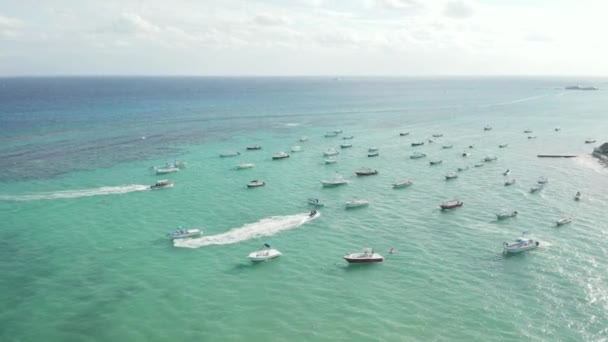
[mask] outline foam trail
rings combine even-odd
[[[245,224],[241,227],[232,229],[225,233],[213,235],[192,239],[179,239],[173,241],[174,247],[195,248],[212,245],[219,245],[232,244],[256,238],[275,235],[279,232],[296,228],[320,216],[320,212],[311,218],[307,213],[285,216],[274,216],[266,218],[254,223]]]
[[[575,163],[580,166],[594,171],[601,174],[608,174],[608,169],[605,164],[602,164],[602,161],[598,158],[596,158],[589,154],[585,154],[578,157],[574,159]]]
[[[485,108],[483,107],[501,106],[513,104],[530,101],[550,96],[552,94],[545,94],[543,95],[539,95],[523,98],[512,100],[501,102],[482,105],[478,107]]]
[[[132,185],[128,185],[109,187],[103,187],[91,189],[71,190],[23,195],[0,195],[0,201],[31,201],[42,200],[65,199],[103,195],[111,195],[122,194],[131,192],[149,190],[151,186],[147,185],[139,185],[136,184]]]

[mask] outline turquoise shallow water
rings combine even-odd
[[[13,164],[0,193],[0,273],[0,305],[0,341],[206,340],[278,340],[600,340],[608,334],[608,286],[606,236],[608,170],[589,155],[593,145],[583,144],[586,137],[606,141],[604,113],[608,100],[605,92],[568,92],[560,89],[566,80],[405,80],[347,79],[343,81],[272,80],[232,80],[239,83],[217,90],[215,82],[188,80],[193,96],[161,96],[148,88],[132,90],[141,106],[109,95],[85,104],[91,114],[86,125],[67,120],[35,128],[18,125],[14,134],[4,130],[2,156]],[[176,187],[160,191],[142,191],[158,178],[149,168],[176,159],[188,161],[188,168],[170,176]],[[524,229],[542,242],[537,250],[504,258],[501,243],[517,238]],[[322,151],[339,145],[341,138],[323,138],[324,132],[337,129],[354,136],[352,148],[342,150],[335,165],[324,165]],[[347,266],[341,256],[368,246],[386,256],[386,262],[377,265]],[[174,245],[163,236],[179,224],[204,229],[204,238]],[[284,253],[280,259],[253,265],[245,257],[266,242]],[[307,220],[306,198],[317,197],[326,202],[318,219]],[[347,186],[322,189],[320,181],[334,176],[337,171],[351,181]],[[441,213],[437,204],[453,197],[465,201],[463,208]],[[285,160],[272,161],[270,155],[300,144],[304,149]],[[344,210],[344,202],[355,197],[370,200],[368,208]],[[580,153],[576,159],[538,159],[537,153]],[[542,174],[550,179],[545,189],[536,195],[527,191]],[[518,209],[518,218],[497,221],[494,214],[502,209]],[[29,113],[16,105],[3,111],[5,122],[19,122],[12,113]],[[55,115],[81,111],[80,103],[53,108]],[[364,166],[380,170],[378,176],[356,177],[354,171]],[[408,177],[415,183],[406,189],[392,190],[391,182]],[[466,164],[472,167],[447,183],[444,174]],[[410,142],[429,139],[433,133],[445,134],[434,143],[412,148]],[[471,166],[487,155],[497,155],[498,160],[477,168]],[[264,188],[248,189],[244,185],[255,178],[268,182]],[[242,151],[239,157],[219,159],[218,154],[229,149]],[[574,216],[572,224],[557,228],[554,221],[563,216]],[[366,150],[373,145],[380,148],[380,157],[368,158]],[[254,169],[234,170],[235,164],[255,162]],[[426,152],[427,159],[410,160],[412,151]],[[262,144],[261,151],[245,151],[245,145]],[[533,129],[537,139],[527,139],[524,129]],[[518,179],[512,187],[502,185],[506,178]],[[574,202],[575,191],[583,192],[583,201]],[[468,159],[459,155],[474,143]],[[442,165],[429,166],[430,159],[443,159]],[[34,107],[32,116],[47,117]],[[297,142],[302,135],[310,136],[309,142]],[[485,124],[493,125],[493,131],[483,132]],[[512,172],[508,178],[501,174],[508,167]],[[401,131],[412,132],[406,137],[398,137]]]

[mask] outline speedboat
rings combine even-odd
[[[438,165],[442,163],[442,160],[432,160],[428,163],[432,166],[433,165]]]
[[[369,205],[369,201],[362,199],[354,199],[349,201],[348,200],[345,204],[345,208],[348,209],[350,209],[362,207],[367,206]]]
[[[280,152],[272,156],[273,161],[274,160],[277,160],[282,159],[289,158],[289,154],[288,154],[284,152]]]
[[[180,171],[180,169],[176,167],[171,165],[171,166],[164,167],[160,168],[155,168],[156,175],[157,174],[166,174]]]
[[[531,239],[526,238],[522,236],[514,241],[516,242],[510,243],[504,242],[503,247],[505,253],[517,253],[537,248],[539,246],[539,242]]]
[[[399,135],[402,136],[408,136],[409,134],[409,132],[400,132]]]
[[[504,148],[508,147],[508,144],[504,143],[506,144],[499,144],[499,148]]]
[[[413,142],[412,141],[411,146],[420,146],[424,145],[424,141],[415,141],[417,142]]]
[[[443,134],[439,133],[431,135],[436,138],[443,137]]]
[[[246,150],[259,150],[263,148],[259,145],[251,145],[246,147]]]
[[[556,221],[556,225],[559,226],[567,224],[572,222],[573,219],[570,217],[564,217],[566,218],[562,218]]]
[[[351,135],[349,136],[343,136],[342,139],[345,140],[349,140],[354,138],[355,137]]]
[[[331,131],[333,132],[326,132],[324,136],[327,137],[335,137],[339,134],[338,133]]]
[[[528,136],[528,139],[535,139],[538,137],[534,135],[531,136]]]
[[[251,253],[248,256],[249,259],[254,262],[258,262],[270,260],[278,257],[282,255],[281,252],[275,249],[272,249],[270,245],[266,244],[263,244],[265,248]]]
[[[449,180],[458,178],[458,174],[454,172],[450,172],[445,176],[446,180]]]
[[[446,145],[442,145],[442,148],[445,149],[449,149],[453,148],[453,145],[452,144],[448,144]]]
[[[484,158],[484,162],[488,162],[497,160],[497,157],[495,156],[487,156]]]
[[[410,155],[411,160],[412,159],[417,159],[426,157],[426,154],[421,152],[415,152]]]
[[[171,239],[179,239],[197,236],[201,234],[203,232],[199,229],[190,229],[179,226],[174,232],[170,233],[167,234],[167,237]]]
[[[492,130],[492,127],[488,125],[487,124],[484,128],[484,131],[488,131]]]
[[[298,145],[297,146],[293,146],[291,149],[291,152],[298,152],[302,151],[302,147]]]
[[[303,136],[298,140],[301,142],[305,142],[309,140],[309,137],[307,136]]]
[[[543,188],[544,187],[543,184],[538,184],[530,188],[530,193],[535,193],[541,191]]]
[[[339,154],[340,152],[334,148],[330,148],[322,154],[324,154],[324,156],[334,156]]]
[[[524,130],[523,132],[527,134],[529,134],[533,132],[532,130]]]
[[[458,172],[462,172],[467,170],[470,168],[467,166],[463,167],[458,167],[457,170]]]
[[[511,173],[510,169],[507,169],[504,173],[503,171],[503,175],[506,176],[510,174]]]
[[[329,157],[324,159],[325,164],[332,164],[337,163],[337,159],[333,157]]]
[[[589,144],[594,143],[597,141],[594,139],[589,139],[584,141],[586,142],[584,143]]]
[[[502,211],[496,214],[498,220],[500,220],[508,218],[517,216],[518,212],[514,210],[512,211]]]
[[[463,152],[462,155],[462,157],[467,157],[471,155],[471,153],[469,152]]]
[[[541,176],[537,181],[538,184],[546,184],[548,182],[548,178],[544,176]]]
[[[473,165],[475,166],[473,167],[478,167],[476,168],[481,167],[485,166],[484,165],[483,163],[478,163]]]
[[[506,186],[509,186],[515,184],[516,182],[516,180],[514,179],[512,179],[507,181],[503,184]]]
[[[460,207],[463,205],[463,202],[459,200],[449,200],[451,201],[447,201],[440,204],[440,206],[442,210],[447,209],[452,209]]]
[[[348,181],[343,178],[343,177],[338,175],[338,176],[335,177],[329,180],[325,180],[321,181],[323,187],[333,187],[341,185],[348,184]]]
[[[407,187],[413,184],[409,179],[401,179],[403,180],[399,180],[394,183],[393,184],[393,188],[395,188],[395,189]]]
[[[236,169],[247,169],[255,167],[255,164],[251,163],[243,163],[245,164],[240,164],[236,166]]]
[[[355,172],[357,176],[364,176],[377,175],[378,173],[378,171],[374,169],[369,168],[366,168],[358,170]]]
[[[308,204],[313,206],[320,207],[324,206],[324,203],[319,200],[320,199],[313,198],[309,198],[307,201]]]
[[[351,253],[344,256],[344,259],[349,263],[370,263],[383,262],[385,258],[379,254],[374,252],[374,250],[370,248],[365,248],[362,253]]]
[[[574,198],[577,202],[578,201],[580,200],[582,196],[581,192],[577,192]]]
[[[174,182],[167,180],[158,180],[156,183],[150,186],[150,189],[154,190],[157,189],[170,188],[174,186]]]
[[[339,147],[344,148],[348,148],[352,147],[352,143],[344,143],[339,145],[341,146]]]
[[[368,155],[366,156],[370,157],[374,157],[379,156],[379,152],[375,151],[377,152],[372,152],[368,153]]]
[[[236,151],[227,151],[220,154],[220,157],[234,157],[240,155],[240,152]]]
[[[247,185],[248,188],[252,188],[265,186],[265,182],[257,180],[250,181]]]
[[[370,147],[369,149],[368,147],[368,152],[378,152],[379,150],[379,148],[375,147]]]

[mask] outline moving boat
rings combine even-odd
[[[411,160],[412,159],[417,159],[426,157],[426,154],[421,152],[415,152],[410,155]]]
[[[176,167],[171,165],[172,166],[168,166],[160,168],[155,168],[156,175],[157,174],[166,174],[180,171],[180,169]]]
[[[240,155],[240,152],[236,151],[227,151],[220,154],[220,157],[224,158],[225,157],[232,157]]]
[[[534,193],[538,192],[542,190],[544,186],[542,184],[538,184],[530,188],[530,193]]]
[[[309,205],[316,206],[316,207],[320,207],[324,206],[324,203],[319,200],[320,199],[313,198],[309,198],[307,201]]]
[[[413,142],[412,141],[411,146],[420,146],[424,145],[424,141],[415,141],[417,142]]]
[[[454,172],[450,172],[445,176],[446,180],[449,180],[458,178],[458,174]]]
[[[257,180],[250,181],[247,185],[248,188],[252,188],[265,186],[265,182]]]
[[[463,152],[462,155],[462,157],[467,157],[471,155],[471,153],[469,152]]]
[[[284,152],[280,152],[272,156],[273,161],[274,160],[278,160],[288,158],[290,157],[289,154],[288,154]]]
[[[433,165],[438,165],[442,163],[442,160],[432,160],[428,163],[432,166]]]
[[[445,144],[447,145],[442,145],[442,148],[445,149],[449,149],[453,148],[453,145],[451,144]]]
[[[343,136],[342,139],[345,140],[349,140],[354,138],[355,137],[351,135],[349,136]]]
[[[534,240],[523,237],[524,232],[521,237],[515,240],[515,242],[511,243],[504,242],[503,246],[504,250],[504,253],[517,253],[537,248],[539,246],[539,242]]]
[[[365,248],[362,253],[351,253],[344,256],[344,259],[349,263],[370,263],[383,262],[385,258],[379,254],[374,252],[374,250],[370,248]]]
[[[167,234],[167,237],[171,239],[179,239],[197,236],[201,234],[203,232],[199,229],[192,229],[184,228],[183,226],[179,226],[174,232],[170,233]]]
[[[443,137],[443,134],[439,133],[431,135],[436,138]]]
[[[259,145],[251,145],[246,147],[246,150],[259,150],[263,148]]]
[[[544,176],[541,176],[537,181],[538,184],[546,184],[548,182],[548,178]]]
[[[309,137],[307,136],[303,136],[298,140],[301,142],[305,142],[309,140]]]
[[[509,186],[515,184],[516,182],[516,180],[514,179],[512,179],[507,181],[503,184],[506,186]]]
[[[156,183],[150,186],[150,189],[154,190],[157,189],[170,188],[174,186],[174,182],[172,182],[168,180],[158,180]]]
[[[375,147],[370,147],[369,149],[368,147],[368,152],[375,152],[379,151],[379,148]]]
[[[492,130],[492,127],[490,125],[486,125],[484,128],[484,131],[488,131]]]
[[[507,218],[514,217],[518,215],[518,212],[514,210],[512,211],[502,211],[496,214],[498,220],[506,219]]]
[[[487,156],[484,158],[484,162],[488,162],[497,160],[497,157],[495,156]]]
[[[589,139],[584,141],[586,142],[584,143],[589,144],[594,143],[597,141],[594,139]]]
[[[255,164],[251,163],[243,163],[245,164],[240,164],[236,166],[236,169],[247,169],[255,167]]]
[[[321,181],[323,187],[333,187],[341,185],[348,184],[348,181],[343,178],[342,176],[338,175],[333,178],[329,180],[325,180]]]
[[[374,169],[369,168],[366,168],[358,170],[355,172],[357,176],[364,176],[377,175],[378,173],[378,171]]]
[[[334,148],[330,148],[322,154],[324,154],[324,156],[334,156],[339,154],[340,152]]]
[[[577,192],[574,198],[577,202],[578,201],[580,200],[582,196],[581,192]]]
[[[298,145],[297,146],[293,146],[291,149],[291,152],[300,152],[302,151],[302,147]]]
[[[330,158],[325,158],[324,161],[325,164],[332,164],[337,163],[337,159],[333,157],[328,157]]]
[[[280,251],[270,248],[272,247],[268,244],[264,244],[265,248],[251,253],[248,256],[249,259],[254,262],[258,262],[270,260],[278,257],[282,255]]]
[[[523,132],[527,134],[529,134],[533,132],[532,130],[524,130]]]
[[[556,221],[556,225],[559,226],[567,224],[572,222],[573,219],[570,217],[564,217],[566,218],[562,218]]]
[[[333,132],[326,132],[324,136],[327,137],[335,137],[339,134],[338,133],[331,131]]]
[[[499,144],[499,148],[504,148],[508,147],[508,144]]]
[[[399,180],[394,183],[393,184],[393,188],[395,188],[395,189],[407,187],[413,184],[409,179],[401,179],[403,180]]]
[[[408,136],[409,134],[409,132],[402,132],[398,134],[401,136]]]
[[[532,136],[528,136],[528,139],[535,139],[538,137],[534,135]]]
[[[460,207],[463,205],[463,202],[458,200],[449,200],[451,201],[447,201],[440,204],[441,209],[443,210],[448,209],[452,209]]]
[[[503,171],[503,175],[506,176],[510,174],[511,173],[510,169],[507,169],[504,173]]]
[[[379,152],[375,151],[377,152],[372,152],[368,153],[368,155],[366,156],[370,157],[374,157],[379,156]]]
[[[339,147],[344,148],[348,148],[352,147],[352,143],[344,143],[339,145],[341,146]]]
[[[362,199],[355,199],[348,201],[345,203],[345,207],[346,209],[350,209],[368,206],[369,205],[369,201]]]

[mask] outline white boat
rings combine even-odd
[[[522,236],[514,241],[516,242],[510,243],[504,242],[503,247],[505,253],[517,253],[537,248],[539,246],[539,242],[531,239],[526,238]]]
[[[484,131],[488,131],[492,130],[492,127],[490,125],[486,125],[484,128]]]
[[[157,189],[170,188],[174,186],[174,182],[167,180],[158,180],[156,183],[150,186],[150,189],[155,190]]]
[[[504,148],[508,147],[508,144],[499,144],[499,148]]]
[[[257,180],[250,181],[247,185],[248,188],[252,188],[265,186],[265,182]]]
[[[326,132],[324,136],[327,137],[335,137],[339,134],[338,133],[331,131],[333,132]]]
[[[432,160],[428,163],[432,166],[433,165],[438,165],[442,163],[442,160]]]
[[[328,157],[330,158],[325,158],[324,161],[325,164],[332,164],[337,163],[337,159],[334,157]]]
[[[574,198],[577,202],[578,201],[580,200],[582,196],[581,192],[577,192]]]
[[[323,152],[324,156],[334,156],[339,154],[340,152],[334,148],[329,148],[327,151]]]
[[[410,155],[411,160],[412,159],[417,159],[426,157],[426,154],[425,154],[421,152],[415,152]]]
[[[533,193],[534,193],[538,192],[542,190],[544,186],[542,184],[538,184],[530,188],[530,192]]]
[[[450,172],[445,176],[446,180],[449,180],[458,178],[458,174],[454,172]]]
[[[302,147],[298,145],[297,146],[293,146],[291,149],[291,152],[300,152],[302,151]]]
[[[375,151],[377,152],[370,152],[366,155],[369,157],[374,157],[379,156],[379,152]]]
[[[235,167],[237,169],[247,169],[255,167],[255,164],[251,163],[243,163],[245,164],[240,164]]]
[[[220,154],[220,157],[224,158],[225,157],[234,157],[240,155],[240,152],[236,151],[227,151]]]
[[[374,169],[368,168],[362,168],[364,169],[360,169],[355,172],[357,176],[364,176],[377,175],[378,173],[378,171]]]
[[[190,229],[179,226],[174,232],[170,233],[167,234],[167,237],[171,239],[179,239],[197,236],[201,234],[203,232],[199,229],[194,229],[190,228]]]
[[[309,140],[309,137],[307,136],[303,136],[299,139],[301,143],[302,142],[305,142]]]
[[[385,258],[379,254],[374,252],[374,250],[370,248],[365,248],[362,253],[351,253],[344,256],[344,259],[349,263],[370,263],[383,262]]]
[[[531,136],[528,136],[528,139],[535,139],[538,137],[534,135]]]
[[[157,174],[166,174],[180,171],[180,169],[174,166],[167,166],[169,167],[155,168],[156,175]]]
[[[343,133],[343,130],[341,129],[336,130],[332,131],[337,134],[339,134]]]
[[[393,188],[395,188],[395,189],[407,187],[413,184],[409,179],[401,179],[403,180],[399,180],[394,183],[393,184]]]
[[[246,150],[259,150],[263,148],[259,145],[249,145],[251,146],[246,146]]]
[[[462,157],[467,157],[471,155],[471,153],[469,152],[463,152],[462,155]]]
[[[412,141],[411,146],[420,146],[424,145],[424,141],[415,141],[417,142],[413,142]]]
[[[504,176],[508,176],[511,172],[510,169],[508,169],[504,172],[503,173]]]
[[[516,180],[514,179],[512,179],[507,181],[503,184],[506,186],[509,186],[515,184],[516,182]]]
[[[463,202],[459,200],[449,200],[451,201],[447,201],[440,204],[440,208],[443,210],[448,209],[452,209],[460,207],[463,205]]]
[[[484,158],[484,162],[496,161],[497,159],[497,157],[495,156],[487,156]]]
[[[496,214],[498,220],[506,219],[507,218],[514,217],[518,215],[518,212],[514,210],[512,211],[502,211]]]
[[[320,207],[324,206],[324,203],[318,199],[316,198],[309,198],[307,201],[308,204],[313,206]]]
[[[439,133],[434,134],[432,136],[436,138],[443,137],[443,134]]]
[[[370,147],[369,149],[368,147],[368,152],[378,152],[379,150],[379,148],[375,147]]]
[[[333,178],[329,180],[325,180],[321,181],[323,187],[333,187],[341,185],[348,184],[348,181],[346,180],[341,176],[338,175]]]
[[[556,221],[556,225],[559,226],[567,224],[572,222],[573,219],[570,217],[564,217],[566,218],[562,218]]]
[[[272,156],[273,161],[274,160],[278,160],[282,159],[289,158],[289,154],[288,154],[284,152],[280,152]]]
[[[352,147],[352,143],[344,143],[339,145],[341,146],[339,147],[344,148],[348,148]]]
[[[174,167],[180,168],[185,168],[187,166],[187,162],[185,162],[174,160],[172,164],[168,164],[171,165]]]
[[[352,199],[354,200],[347,201],[345,204],[345,208],[348,209],[357,208],[367,206],[369,205],[369,201],[362,199]]]
[[[342,139],[345,140],[349,140],[354,138],[355,137],[351,135],[349,136],[343,136]]]
[[[447,145],[442,145],[442,148],[445,149],[449,149],[453,148],[453,145],[451,144],[445,144]]]
[[[264,244],[264,249],[252,252],[248,256],[249,259],[254,262],[258,262],[270,260],[278,257],[282,255],[281,252],[275,249],[272,249],[270,245],[266,244]]]
[[[548,182],[548,178],[544,176],[541,176],[537,181],[538,184],[546,184]]]

